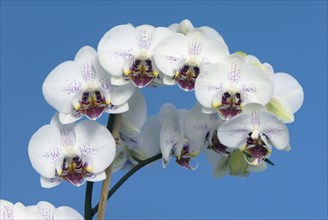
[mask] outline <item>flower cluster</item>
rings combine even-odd
[[[5,200],[0,200],[0,219],[5,220],[28,219],[32,219],[36,220],[38,219],[43,220],[41,219],[47,220],[51,219],[52,220],[64,219],[69,220],[69,219],[80,220],[84,219],[77,211],[67,206],[63,206],[56,208],[51,204],[47,202],[43,201],[40,202],[35,205],[29,206],[25,206],[19,202],[15,204]]]
[[[294,122],[294,114],[303,104],[303,90],[297,81],[287,73],[275,72],[269,63],[262,63],[254,56],[240,52],[230,53],[228,47],[222,37],[216,30],[206,26],[195,28],[189,20],[184,20],[177,24],[173,24],[168,27],[154,27],[150,25],[142,25],[135,27],[131,24],[119,25],[109,30],[101,39],[96,50],[89,46],[85,46],[78,51],[73,61],[63,62],[50,72],[43,85],[43,93],[47,102],[58,111],[49,125],[42,126],[32,137],[29,144],[29,154],[32,165],[41,176],[41,186],[52,187],[65,180],[79,187],[85,181],[99,181],[106,178],[105,169],[114,161],[112,167],[114,171],[125,169],[161,152],[163,165],[165,168],[173,156],[179,165],[194,170],[199,164],[191,165],[192,159],[205,151],[214,169],[214,175],[221,176],[228,173],[242,177],[252,171],[260,171],[266,169],[266,163],[273,164],[269,159],[273,146],[279,150],[290,150],[288,130],[285,123]],[[194,90],[197,103],[192,110],[177,110],[173,105],[165,104],[156,116],[147,117],[146,102],[139,88],[147,87],[170,86],[176,84],[191,95]],[[106,128],[95,122],[104,112],[115,114],[122,113],[122,122],[119,136],[116,141]],[[75,123],[85,115],[88,120]]]

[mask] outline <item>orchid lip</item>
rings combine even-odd
[[[196,78],[197,78],[200,72],[200,70],[198,66],[190,65],[187,64],[183,65],[173,78],[178,84],[181,89],[185,91],[189,91],[194,90]]]
[[[221,98],[221,104],[222,105],[218,106],[218,111],[221,118],[225,120],[228,120],[241,113],[242,111],[241,105],[242,101],[242,97],[241,97],[240,93],[224,92]]]
[[[219,140],[217,134],[217,130],[215,130],[212,135],[210,145],[207,147],[217,153],[222,155],[225,156],[229,156],[229,152],[225,151],[227,150],[227,146],[223,145]]]
[[[83,92],[82,96],[79,102],[80,106],[81,107],[77,110],[81,113],[85,115],[88,119],[95,120],[99,118],[106,109],[108,105],[105,98],[101,93],[100,91],[96,90],[94,91],[87,91]]]
[[[191,158],[194,157],[192,152],[190,152],[190,148],[189,145],[185,145],[182,149],[180,154],[177,158],[176,156],[176,162],[181,166],[186,168],[190,170],[195,170],[198,166],[198,165],[194,167],[190,165]]]
[[[262,140],[260,136],[259,135],[257,139],[254,139],[251,137],[252,133],[251,134],[250,132],[249,137],[247,140],[247,145],[244,150],[245,154],[245,158],[248,163],[254,165],[260,164],[260,163],[266,159],[266,158],[270,153],[270,151],[263,140]]]
[[[55,174],[60,178],[67,181],[76,186],[80,186],[81,185],[85,182],[85,178],[93,176],[93,174],[87,171],[88,169],[88,164],[87,162],[83,162],[80,157],[76,156],[72,158],[70,157],[64,158],[62,166],[62,170],[61,174]]]
[[[123,73],[123,78],[127,80],[131,80],[133,84],[139,88],[142,88],[148,86],[154,79],[158,77],[158,72],[154,71],[152,61],[149,59],[136,59],[133,63],[128,72],[124,74]]]

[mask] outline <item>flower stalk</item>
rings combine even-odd
[[[106,178],[103,182],[100,198],[99,205],[98,214],[97,219],[99,220],[104,219],[105,212],[107,200],[108,191],[110,183],[112,172],[112,165],[111,165],[105,170],[106,174]],[[119,132],[122,120],[122,114],[113,114],[108,118],[107,128],[112,134],[116,142],[118,144]]]

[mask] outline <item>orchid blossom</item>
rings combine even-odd
[[[255,165],[259,164],[272,153],[272,145],[276,147],[279,150],[289,150],[289,134],[288,129],[285,124],[274,115],[266,111],[264,107],[258,104],[249,104],[245,107],[245,111],[239,115],[225,122],[219,127],[217,132],[218,138],[222,144],[230,148],[239,149],[244,152],[246,161],[250,164]]]
[[[156,28],[149,25],[142,25],[134,28],[131,24],[117,26],[108,31],[102,38],[99,43],[98,48],[99,60],[102,65],[112,76],[112,84],[119,85],[129,84],[131,82],[136,86],[140,88],[147,86],[154,81],[154,83],[162,83],[159,79],[160,72],[154,62],[153,56],[154,50],[157,45],[163,38],[172,33],[172,31],[167,28],[161,27]]]
[[[127,100],[132,96],[135,88],[130,85],[126,85],[118,87],[111,84],[111,76],[103,69],[99,63],[96,51],[87,45],[79,50],[75,57],[74,61],[66,61],[57,66],[47,77],[43,85],[43,94],[48,103],[60,112],[59,118],[62,123],[71,123],[83,117],[84,115],[91,120],[95,120],[99,118],[103,112],[114,113],[120,113],[128,110]]]
[[[209,65],[209,64],[221,61],[229,55],[228,47],[223,41],[207,38],[206,33],[201,29],[193,29],[185,35],[178,33],[171,34],[162,40],[155,49],[154,58],[157,66],[164,74],[163,82],[167,85],[173,85],[178,83],[179,87],[185,91],[189,91],[194,89],[196,78],[203,73],[203,68]]]
[[[51,219],[52,220],[57,220],[61,219],[70,220],[80,220],[84,219],[77,211],[71,208],[66,206],[62,206],[57,208],[54,207],[51,203],[43,201],[40,202],[35,205],[29,206],[25,206],[19,202],[15,204],[5,200],[0,200],[0,219],[5,220],[27,219],[36,220],[42,219],[47,220]]]
[[[49,188],[56,186],[63,180],[65,180],[76,186],[80,186],[86,181],[100,181],[106,178],[105,169],[111,164],[114,159],[116,147],[114,139],[111,134],[106,128],[95,122],[86,120],[75,124],[61,124],[58,118],[58,113],[53,118],[50,124],[42,127],[33,135],[29,143],[28,152],[33,167],[41,176],[41,183],[42,187]]]
[[[196,98],[203,107],[203,112],[211,113],[217,111],[223,119],[227,120],[241,113],[243,106],[249,103],[258,103],[264,105],[268,103],[272,96],[273,92],[273,85],[268,75],[259,68],[254,65],[247,63],[241,55],[237,54],[233,54],[222,62],[217,63],[210,65],[204,69],[204,74],[202,74],[196,82],[195,91]]]

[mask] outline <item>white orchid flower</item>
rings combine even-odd
[[[205,154],[209,162],[213,169],[213,176],[217,178],[220,178],[228,174],[234,176],[242,177],[247,176],[248,176],[250,172],[257,172],[264,171],[267,167],[266,163],[262,163],[257,165],[254,165],[247,163],[242,152],[239,150],[232,150],[230,155],[229,156],[225,156],[221,154],[218,154],[211,150],[207,150],[206,149]]]
[[[41,176],[41,183],[42,187],[49,188],[56,186],[63,180],[65,180],[76,186],[80,186],[86,181],[100,181],[106,178],[105,170],[114,160],[116,148],[114,139],[109,131],[101,125],[95,122],[87,120],[74,124],[61,124],[58,118],[58,113],[53,118],[50,124],[42,127],[34,134],[30,140],[28,148],[29,157],[33,167]]]
[[[273,75],[274,85],[274,92],[272,97],[270,101],[266,106],[267,110],[273,113],[278,117],[285,123],[290,123],[294,121],[294,113],[299,110],[303,103],[304,97],[304,93],[302,87],[295,78],[288,74],[279,72]]]
[[[227,46],[223,41],[215,40],[206,37],[206,33],[200,29],[193,29],[185,35],[178,33],[171,34],[162,40],[155,49],[154,58],[157,66],[164,74],[163,82],[168,85],[172,85],[178,83],[179,87],[184,90],[187,91],[193,90],[197,77],[203,73],[203,68],[209,64],[221,61],[230,54]]]
[[[279,150],[285,150],[289,149],[289,134],[288,129],[285,124],[274,115],[266,111],[264,107],[258,104],[248,104],[245,108],[243,113],[223,123],[219,128],[217,132],[218,138],[223,145],[234,149],[238,148],[244,152],[246,161],[253,165],[259,164],[271,154],[271,145],[275,146]]]
[[[209,122],[208,124],[200,122],[198,117],[197,119],[188,121],[194,113],[190,113],[186,110],[177,110],[173,105],[169,104],[164,104],[161,108],[159,115],[159,121],[161,122],[160,141],[160,148],[162,153],[162,157],[163,167],[165,168],[173,155],[176,159],[176,162],[180,165],[186,168],[193,170],[197,168],[197,166],[194,167],[190,165],[191,159],[199,155],[206,140],[208,131],[210,127]],[[194,137],[190,136],[194,135]]]
[[[205,34],[207,38],[215,40],[218,40],[225,44],[225,43],[222,37],[216,30],[212,28],[207,26],[203,26],[198,28],[194,28],[194,27],[190,20],[186,19],[184,19],[179,23],[175,23],[170,25],[168,28],[177,33],[180,33],[186,35],[191,31],[195,29],[197,29],[202,30]]]
[[[120,25],[112,28],[103,36],[99,43],[98,48],[99,60],[102,65],[112,76],[112,84],[117,85],[127,84],[131,81],[136,86],[140,88],[147,86],[153,81],[159,81],[158,78],[160,73],[154,62],[153,57],[154,49],[162,39],[173,32],[167,28],[161,27],[155,27],[148,25],[143,25],[135,27],[130,24]]]
[[[48,219],[57,220],[62,219],[69,220],[69,219],[73,220],[84,219],[77,211],[71,208],[66,206],[62,206],[57,208],[54,207],[51,203],[43,201],[39,202],[37,205],[29,206],[25,206],[21,203],[12,204],[11,202],[4,200],[0,200],[0,219],[5,220],[28,219],[35,220],[39,219],[50,220]]]
[[[272,97],[273,91],[273,86],[269,76],[257,66],[247,63],[241,55],[237,54],[233,54],[222,62],[212,64],[205,68],[203,73],[197,80],[195,86],[195,94],[198,101],[203,107],[203,112],[209,112],[207,113],[218,111],[219,115],[224,119],[227,120],[242,112],[242,107],[248,103],[258,103],[262,105],[266,105]]]
[[[132,96],[135,88],[130,85],[126,85],[118,87],[111,84],[111,77],[101,66],[98,60],[97,54],[95,50],[89,46],[85,46],[79,50],[75,57],[74,61],[66,61],[57,66],[47,77],[43,85],[43,94],[48,103],[56,109],[60,113],[59,118],[62,123],[71,123],[79,119],[85,115],[91,120],[95,120],[100,117],[103,112],[114,113],[120,113],[128,110],[127,100]]]

